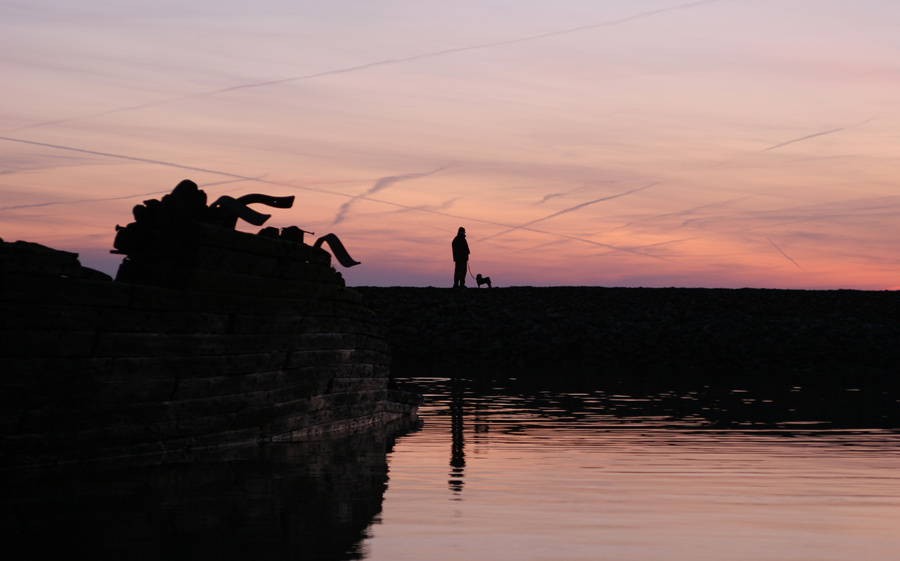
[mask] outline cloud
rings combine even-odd
[[[431,208],[404,204],[376,198],[366,194],[354,195],[313,187],[296,185],[222,171],[183,165],[177,163],[103,152],[0,136],[0,140],[101,156],[112,158],[164,166],[216,175],[294,189],[308,191],[356,200],[364,200],[392,206],[399,209],[412,210],[429,214],[506,228],[511,230],[524,230],[581,242],[618,251],[628,252],[656,259],[669,260],[659,256],[644,254],[637,248],[623,248],[577,236],[532,228],[528,225],[550,218],[548,217],[523,225],[516,226],[496,221],[458,215]],[[652,186],[652,184],[629,192],[633,192]],[[623,193],[608,198],[615,198],[629,193]],[[427,173],[433,173],[439,170],[435,170]]]
[[[578,210],[597,203],[610,200],[638,192],[660,184],[663,182],[655,182],[626,192],[589,201],[562,210],[541,218],[536,219],[521,225],[513,227],[503,231],[481,239],[477,241],[483,242],[519,229],[529,229],[528,227],[537,223],[545,221],[558,216]]]
[[[30,208],[35,208],[60,205],[77,204],[100,202],[123,200],[148,196],[168,194],[172,189],[113,197],[67,200],[45,202],[3,207],[0,207],[0,211],[16,210]],[[243,179],[236,179],[229,181],[224,181],[201,184],[200,187],[206,187],[248,181]]]
[[[439,211],[451,208],[459,200],[459,196],[455,198],[446,200],[442,203],[434,205],[419,205],[408,208],[396,209],[388,212],[392,214],[419,211]]]
[[[774,210],[745,211],[723,216],[699,217],[684,222],[681,227],[691,225],[715,230],[720,232],[733,231],[744,233],[753,228],[767,229],[806,222],[820,222],[831,230],[840,222],[865,227],[873,226],[873,218],[883,217],[894,223],[900,214],[900,196],[889,196],[846,200],[810,205],[806,205]]]
[[[744,247],[739,253],[759,253],[759,240],[765,239],[784,257],[804,272],[808,269],[772,240],[788,240],[796,247],[801,247],[816,271],[843,263],[866,261],[884,266],[893,266],[896,253],[893,248],[900,210],[900,196],[891,196],[844,200],[778,209],[747,210],[696,217],[689,220],[657,223],[655,231],[641,234],[670,237],[674,229],[686,229],[691,232],[696,231],[703,241],[700,246],[719,247]]]
[[[405,175],[384,177],[378,180],[366,191],[360,195],[354,196],[348,201],[344,202],[340,207],[332,223],[332,226],[343,221],[354,203],[360,199],[365,199],[399,182],[429,176],[444,169],[443,167],[428,172],[407,174]],[[406,210],[412,210],[411,208]]]
[[[561,197],[565,195],[564,193],[552,193],[554,194],[549,194],[544,196],[539,202],[535,203],[535,206],[543,204],[552,199],[555,198]]]
[[[699,6],[716,2],[720,0],[699,0],[670,7],[647,11],[623,18],[512,39],[435,51],[404,57],[383,60],[332,70],[309,74],[243,84],[192,94],[172,97],[153,102],[123,107],[95,113],[40,122],[8,129],[4,132],[11,133],[28,129],[59,124],[90,118],[150,108],[177,102],[207,97],[235,91],[258,88],[343,74],[362,71],[382,66],[393,65],[470,51],[493,48],[528,42],[622,24],[672,11],[689,9]]]
[[[591,182],[564,192],[547,194],[539,201],[532,206],[539,206],[555,198],[565,197],[584,191],[590,190],[599,183],[615,183],[613,182]]]
[[[645,218],[634,220],[623,225],[615,228],[613,230],[625,229],[638,223],[642,223],[660,220],[667,218],[690,215],[695,214],[700,211],[705,210],[722,208],[741,201],[756,197],[756,195],[750,195],[748,196],[736,198],[725,201],[696,206],[685,210],[662,214]],[[687,223],[685,221],[682,226]]]

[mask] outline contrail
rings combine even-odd
[[[174,97],[153,102],[119,108],[101,112],[74,117],[64,118],[27,125],[4,131],[8,133],[39,127],[70,122],[83,119],[103,116],[164,105],[180,101],[206,97],[244,89],[251,89],[360,71],[383,66],[400,64],[424,59],[471,51],[498,47],[539,40],[551,37],[576,33],[589,30],[621,24],[671,11],[687,9],[721,0],[701,0],[670,7],[648,11],[623,18],[561,30],[507,40],[429,52],[407,57],[389,59],[333,70],[272,80],[250,83]]]
[[[141,197],[164,194],[168,194],[172,189],[114,197],[55,201],[4,207],[0,207],[0,211],[15,210],[29,208],[34,208],[72,204],[78,204],[124,200]],[[206,187],[246,181],[243,179],[236,179],[229,181],[224,181],[201,184],[200,187]]]
[[[435,209],[403,204],[361,195],[351,195],[320,188],[296,185],[226,172],[162,161],[117,154],[108,153],[78,148],[0,136],[0,140],[39,146],[124,160],[158,165],[228,177],[240,180],[244,180],[282,187],[353,199],[359,199],[391,206],[400,209],[419,212],[494,226],[513,229],[522,229],[537,233],[556,236],[618,251],[630,253],[661,260],[670,261],[663,257],[640,252],[639,248],[622,248],[584,238],[521,226],[517,226],[490,220],[468,217],[444,212]]]
[[[850,125],[816,133],[797,138],[776,144],[755,152],[748,152],[729,160],[708,166],[710,168],[719,168],[749,157],[777,149],[795,143],[826,135],[832,134],[862,125],[877,119],[877,116],[869,119]]]
[[[460,199],[457,197],[436,205],[419,205],[406,209],[398,209],[391,211],[387,211],[390,213],[401,213],[415,211],[419,211],[438,210],[450,208]]]
[[[766,238],[771,244],[777,250],[787,259],[800,269],[805,272],[805,269],[797,263],[794,259],[789,256],[769,238],[767,236]]]
[[[353,204],[361,198],[366,198],[385,189],[398,182],[410,179],[414,179],[428,176],[440,171],[445,168],[441,167],[429,172],[415,173],[398,176],[391,176],[382,178],[376,181],[373,186],[360,195],[355,196],[341,205],[332,223],[334,225],[342,222]]]
[[[844,127],[829,130],[804,136],[799,138],[793,139],[761,150],[757,153],[765,152],[773,150],[798,142],[842,131],[865,124],[871,121],[875,120],[875,118],[871,118],[855,124]]]
[[[189,166],[171,162],[91,150],[73,147],[0,136],[0,140],[86,154],[110,158],[169,167],[190,171],[194,171],[227,177],[239,180],[250,181],[307,191],[353,199],[358,198],[390,205],[402,208],[413,209],[412,206],[375,199],[361,195],[352,195],[315,187],[295,185],[275,181],[217,170],[193,166]]]
[[[688,215],[696,213],[697,211],[724,207],[740,201],[756,197],[758,195],[748,195],[750,196],[741,197],[715,203],[697,206],[684,210],[667,213],[631,221],[623,225],[612,229],[612,231],[628,228],[634,224],[639,223],[653,221],[665,218]],[[689,222],[685,222],[677,227],[682,227]]]
[[[165,166],[192,171],[214,174],[243,180],[262,181],[261,179],[225,172],[163,161],[91,150],[66,146],[1,136],[0,140],[50,148],[111,158]],[[314,190],[314,188],[308,188]]]
[[[540,222],[545,221],[563,214],[569,213],[594,204],[628,195],[637,192],[644,190],[662,183],[663,182],[655,182],[644,186],[622,193],[593,200],[565,209],[544,217],[530,221],[520,226],[513,227],[506,230],[478,240],[480,242],[486,241],[519,229],[528,229],[527,227]]]
[[[839,128],[817,133],[805,136],[784,142],[764,149],[759,152],[764,152],[777,149],[791,144],[805,140],[838,132],[845,130],[846,126],[841,128]]]

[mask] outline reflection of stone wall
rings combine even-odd
[[[16,484],[8,487],[0,518],[5,553],[13,558],[49,559],[68,558],[115,559],[360,559],[359,550],[367,528],[381,509],[387,478],[386,454],[392,449],[394,438],[386,431],[375,431],[368,434],[311,442],[255,446],[228,451],[228,457],[210,454],[191,463],[149,467],[127,467],[106,471],[48,470],[18,474]]]
[[[395,393],[388,389],[390,351],[358,294],[343,287],[338,274],[326,263],[304,262],[310,247],[226,230],[220,237],[210,229],[198,239],[196,266],[190,270],[186,289],[178,290],[99,279],[79,266],[76,256],[30,244],[0,244],[0,269],[3,285],[0,302],[0,356],[4,365],[0,386],[0,431],[5,461],[43,461],[178,451],[190,447],[249,441],[276,436],[302,437],[335,430],[353,430],[396,417],[409,409],[392,401]]]
[[[396,372],[446,367],[496,372],[500,370],[604,373],[628,371],[679,372],[759,371],[860,372],[896,373],[900,358],[900,296],[897,292],[691,289],[659,289],[580,287],[465,289],[356,287],[387,328]]]

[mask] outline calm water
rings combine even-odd
[[[510,381],[483,384],[445,379],[414,378],[400,381],[426,395],[421,427],[408,433],[354,436],[334,441],[264,446],[176,465],[20,474],[9,486],[0,521],[5,550],[22,559],[259,559],[476,560],[523,559],[570,560],[894,560],[900,558],[900,403],[897,394],[880,387],[807,387],[787,383],[776,389],[726,381],[715,387],[608,384],[604,389],[578,382]]]
[[[389,457],[390,478],[383,509],[363,546],[368,560],[438,559],[659,560],[900,560],[900,434],[887,428],[839,428],[866,420],[848,409],[880,399],[871,396],[855,397],[861,389],[843,388],[827,400],[815,389],[811,399],[801,399],[803,387],[788,387],[795,399],[738,388],[710,396],[710,391],[690,393],[540,390],[540,384],[517,388],[515,382],[484,388],[442,380],[418,381],[427,396],[423,430],[400,439]],[[771,408],[784,407],[782,422],[771,421]],[[829,411],[844,423],[808,416]],[[720,408],[735,408],[729,423],[723,423]]]

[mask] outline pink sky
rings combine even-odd
[[[896,108],[900,92],[900,3],[884,0],[573,1],[403,2],[177,2],[14,0],[0,4],[0,74],[4,87],[0,118],[0,237],[7,241],[22,239],[80,253],[83,263],[113,273],[119,260],[110,254],[115,225],[131,222],[131,206],[161,196],[184,178],[194,179],[212,198],[254,192],[298,196],[294,209],[274,212],[269,224],[337,234],[361,265],[342,272],[350,285],[451,286],[450,240],[460,225],[468,231],[472,271],[491,276],[495,285],[670,286],[885,289],[900,285],[900,194],[897,183],[900,130]]]

